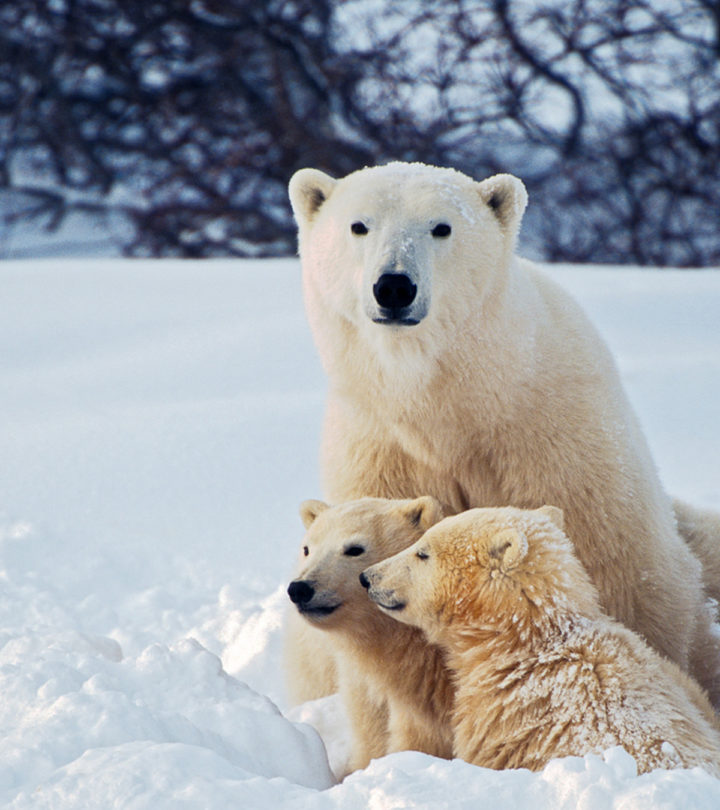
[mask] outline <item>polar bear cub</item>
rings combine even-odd
[[[541,769],[551,758],[599,752],[620,744],[635,758],[640,772],[661,768],[700,766],[720,777],[720,734],[710,702],[700,688],[673,663],[653,651],[640,637],[607,616],[601,609],[598,594],[562,529],[562,511],[552,506],[528,511],[509,507],[470,510],[439,522],[409,549],[366,570],[363,576],[371,598],[389,616],[420,629],[446,651],[457,689],[453,718],[455,755],[484,767]]]
[[[410,500],[365,498],[331,507],[320,501],[305,501],[301,506],[301,516],[306,527],[297,574],[288,587],[288,595],[305,623],[324,635],[324,646],[334,658],[341,697],[347,711],[353,736],[349,771],[365,767],[371,759],[396,751],[412,749],[447,758],[452,754],[451,712],[454,694],[440,648],[428,644],[420,629],[397,623],[380,611],[369,599],[358,578],[363,569],[409,546],[443,516],[439,503],[429,496]],[[308,678],[309,668],[296,665],[297,656],[290,656],[292,664],[287,674],[289,682]],[[289,623],[287,633],[296,635],[295,644],[307,641],[301,627]],[[317,658],[321,653],[317,638],[309,647]]]

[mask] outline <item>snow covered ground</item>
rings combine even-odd
[[[624,751],[553,761],[542,773],[494,772],[409,752],[391,755],[334,786],[322,742],[314,729],[287,718],[317,718],[334,762],[343,756],[343,723],[333,699],[288,713],[279,669],[284,591],[302,537],[297,505],[304,498],[321,496],[316,455],[326,385],[302,313],[299,264],[294,260],[193,262],[96,259],[13,262],[0,264],[0,806],[6,808],[311,808],[344,809],[445,808],[632,810],[639,808],[713,810],[720,806],[720,783],[698,770],[636,775],[633,761]],[[687,272],[555,267],[549,272],[578,297],[610,343],[669,491],[698,504],[720,509],[720,271]]]

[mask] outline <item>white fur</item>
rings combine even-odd
[[[300,509],[307,532],[303,540],[303,551],[292,587],[301,582],[313,588],[313,598],[303,600],[287,618],[286,675],[289,693],[301,699],[320,691],[339,690],[352,730],[351,756],[345,773],[365,767],[371,759],[396,751],[412,749],[448,758],[452,752],[452,734],[449,720],[454,692],[439,649],[426,643],[421,632],[391,620],[372,604],[358,578],[364,568],[405,548],[443,516],[435,499],[425,497],[408,501],[364,499],[333,506],[317,501],[306,501]],[[345,549],[354,545],[356,553],[349,557]],[[335,670],[329,674],[326,663],[332,662]]]
[[[638,636],[602,613],[597,593],[562,530],[563,516],[555,507],[521,510],[509,508],[474,509],[436,523],[413,546],[365,570],[370,597],[393,619],[424,630],[428,639],[445,650],[456,688],[453,716],[454,755],[483,767],[542,769],[551,758],[598,753],[619,744],[633,755],[641,772],[662,768],[702,766],[714,775],[720,775],[720,735],[716,718],[705,694],[682,670],[650,649]]]
[[[325,492],[335,502],[366,496],[408,498],[430,493],[451,513],[477,506],[537,507],[548,502],[562,507],[577,553],[599,591],[604,609],[644,636],[660,651],[694,674],[720,703],[719,648],[703,587],[701,566],[677,533],[671,505],[660,484],[646,444],[607,348],[575,302],[531,264],[513,254],[526,196],[521,181],[504,174],[478,182],[451,170],[399,163],[363,170],[336,181],[315,170],[300,170],[291,181],[290,194],[298,224],[307,314],[330,384],[322,452]],[[406,263],[429,309],[417,326],[379,325],[367,316],[372,287],[389,260]],[[430,233],[437,222],[451,224],[452,235],[435,240]],[[360,220],[369,228],[364,236],[353,235],[350,225]]]

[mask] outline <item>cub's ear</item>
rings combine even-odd
[[[433,496],[423,496],[407,502],[403,507],[403,512],[412,525],[419,528],[424,531],[443,519],[444,515],[441,504]]]
[[[558,507],[549,505],[545,505],[534,511],[546,517],[558,528],[562,530],[564,529],[564,512]]]
[[[492,563],[502,571],[508,571],[518,563],[526,556],[528,548],[527,539],[523,533],[513,528],[508,528],[500,531],[492,537],[488,545],[488,554]]]
[[[322,512],[329,508],[328,504],[319,500],[307,500],[302,502],[299,508],[299,513],[302,521],[306,529],[308,529],[318,516]]]
[[[487,204],[499,221],[504,230],[514,237],[518,232],[521,220],[527,204],[528,196],[524,185],[521,180],[511,174],[497,174],[478,183],[481,199]]]
[[[291,205],[298,224],[307,224],[311,222],[324,202],[329,198],[337,181],[333,178],[320,170],[308,168],[297,170],[290,180],[288,190]]]

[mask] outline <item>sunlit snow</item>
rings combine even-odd
[[[341,761],[348,747],[342,713],[333,699],[288,711],[281,672],[281,626],[287,582],[301,542],[300,500],[320,496],[317,453],[326,384],[303,315],[299,263],[294,260],[192,262],[99,259],[9,262],[0,265],[0,684],[0,806],[11,808],[344,808],[532,808],[536,810],[638,808],[713,810],[720,805],[720,783],[699,770],[637,774],[633,759],[621,750],[553,761],[541,773],[493,772],[412,752],[391,754],[333,787],[322,740],[310,721],[323,735],[332,764]],[[696,504],[720,509],[720,272],[641,271],[610,268],[552,268],[551,274],[577,296],[610,344],[668,490]]]

